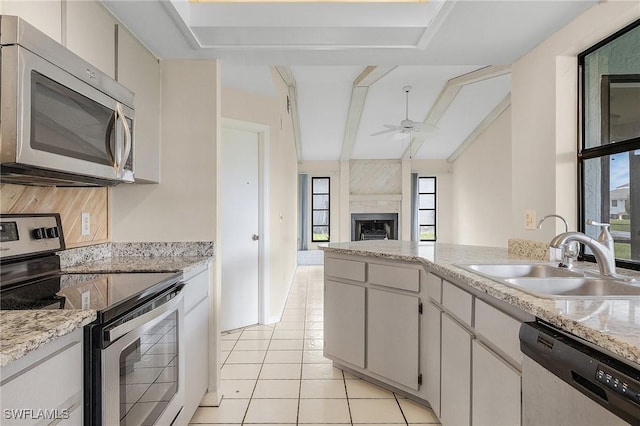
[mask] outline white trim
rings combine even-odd
[[[511,73],[511,65],[490,65],[449,80],[445,85],[423,121],[426,125],[435,126],[450,106],[463,86],[507,74]],[[409,145],[403,154],[401,158],[405,160],[410,159],[419,151],[426,138],[424,135],[412,136]]]
[[[270,245],[269,224],[269,184],[270,172],[269,168],[270,142],[270,127],[266,125],[250,122],[222,117],[221,120],[221,128],[240,130],[258,133],[259,141],[259,225],[259,308],[258,317],[260,324],[268,323],[269,291],[270,285],[269,276],[269,249]],[[216,252],[217,258],[221,258],[220,254]]]
[[[280,322],[282,318],[286,304],[295,280],[295,276],[297,272],[298,266],[297,264],[290,278],[288,287],[286,291],[287,296],[284,300],[280,309],[278,315],[273,315],[268,318],[268,322],[265,322],[265,324],[272,324]]]

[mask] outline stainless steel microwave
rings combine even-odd
[[[4,183],[65,186],[113,186],[120,182],[134,182],[134,94],[119,83],[18,17],[2,15],[0,19],[1,78],[0,101],[0,179]]]

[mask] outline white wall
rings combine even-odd
[[[297,237],[297,159],[291,118],[287,112],[286,103],[287,89],[277,73],[272,73],[276,96],[267,96],[227,87],[222,88],[221,111],[222,117],[266,125],[270,128],[270,139],[265,166],[267,178],[265,189],[268,200],[266,211],[268,218],[268,238],[264,261],[267,265],[267,282],[269,298],[266,315],[268,321],[279,320],[296,267]]]
[[[219,117],[219,70],[217,60],[168,60],[161,62],[162,83],[161,132],[161,183],[156,185],[120,185],[112,190],[112,240],[117,241],[199,241],[216,239],[216,146]]]
[[[508,221],[511,213],[512,196],[511,179],[511,108],[507,108],[456,160],[453,164],[452,191],[451,196],[453,205],[451,218],[454,225],[453,229],[452,242],[462,244],[506,247],[511,232]]]
[[[576,228],[577,194],[576,168],[577,124],[577,55],[581,52],[640,17],[640,2],[635,1],[610,1],[601,3],[588,10],[516,62],[512,68],[512,205],[510,229],[510,236],[547,241],[563,229],[558,221],[555,228],[547,225],[542,231],[534,233],[524,230],[523,217],[524,209],[535,209],[539,218],[548,213],[557,213],[566,217],[571,228]]]

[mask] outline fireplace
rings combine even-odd
[[[398,240],[398,213],[365,213],[361,214],[351,214],[351,241],[368,240],[385,240],[387,239]]]

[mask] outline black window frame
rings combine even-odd
[[[331,202],[330,190],[331,182],[331,178],[326,176],[321,177],[311,177],[311,238],[313,243],[319,243],[330,242],[331,234],[331,222],[330,218]],[[314,195],[328,195],[328,205],[326,209],[318,209],[314,208]],[[327,211],[327,224],[316,225],[314,221],[314,211]],[[322,239],[322,240],[314,238],[314,228],[318,226],[327,227],[327,240]],[[324,180],[327,180],[327,193],[314,192],[314,182],[317,180]]]
[[[419,176],[418,179],[418,189],[417,187],[418,195],[417,209],[418,211],[418,233],[419,241],[432,242],[438,241],[437,240],[437,177],[436,176]],[[432,209],[420,208],[420,195],[434,195],[434,206]],[[434,211],[434,217],[433,224],[424,224],[420,223],[420,211]],[[433,179],[433,192],[420,192],[420,179]],[[422,226],[433,226],[434,230],[434,235],[433,239],[423,239],[420,230]]]
[[[577,142],[577,176],[578,186],[577,190],[578,206],[578,231],[586,233],[586,223],[587,219],[585,211],[585,161],[599,158],[603,159],[611,155],[640,150],[640,136],[623,141],[605,144],[585,149],[586,141],[586,114],[585,101],[586,97],[585,76],[585,58],[590,54],[630,31],[640,26],[640,18],[578,55],[578,92],[579,96],[578,103],[579,136]],[[622,259],[615,257],[616,266],[629,269],[640,270],[640,261],[634,261],[627,259]],[[592,262],[596,262],[595,256],[585,252],[585,248],[582,244],[579,259]],[[611,75],[610,77],[622,79],[629,78],[629,75]],[[611,201],[609,197],[600,204],[606,204],[610,208]],[[608,126],[603,126],[605,130],[608,136]]]

